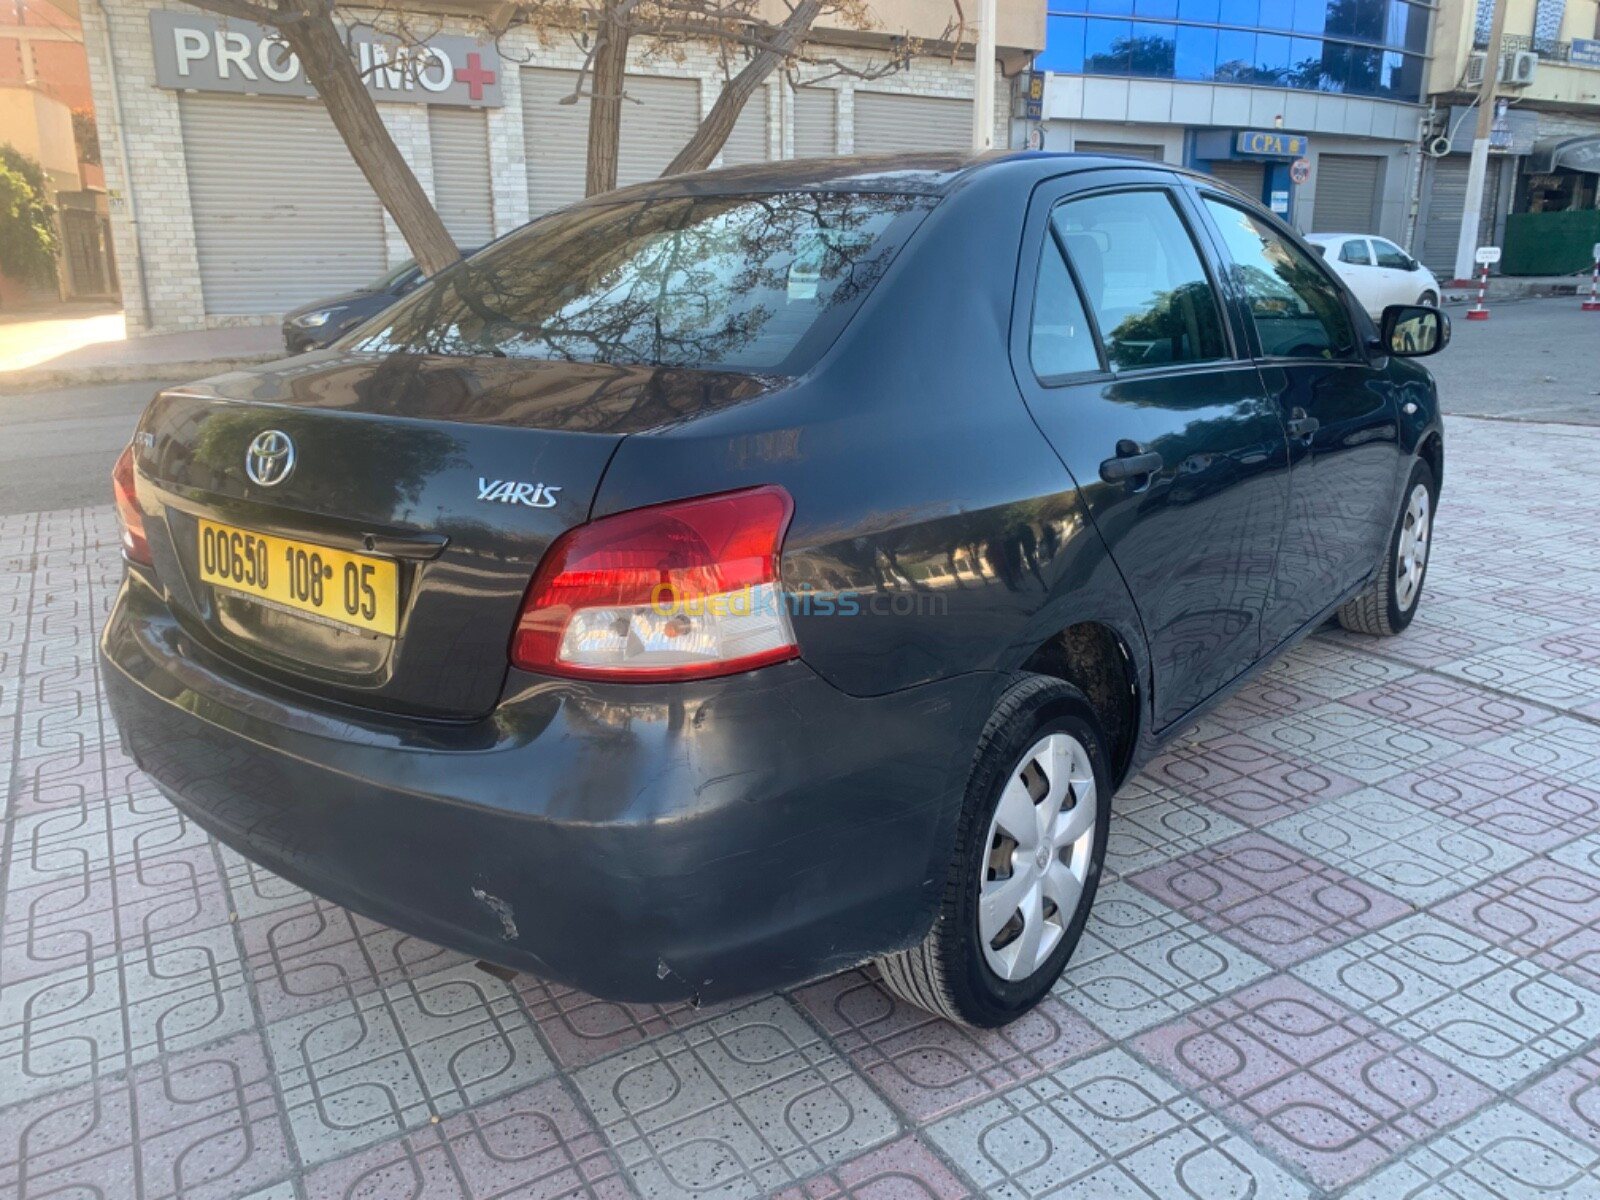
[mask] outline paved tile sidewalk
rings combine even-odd
[[[993,1034],[960,1030],[892,1000],[867,969],[711,1010],[610,1004],[527,976],[502,983],[464,959],[311,897],[213,843],[168,806],[119,753],[100,692],[92,647],[121,573],[109,508],[0,517],[0,776],[7,780],[0,901],[0,1197],[405,1198],[783,1196],[787,1200],[1080,1196],[1600,1197],[1600,471],[1591,430],[1455,420],[1424,609],[1409,634],[1385,642],[1325,631],[1280,663],[1122,789],[1100,901],[1081,950],[1055,995],[1030,1018]]]

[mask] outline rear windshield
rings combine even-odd
[[[803,372],[821,355],[934,201],[927,197],[889,194],[800,193],[674,198],[584,207],[550,215],[442,274],[350,339],[350,347],[368,352],[524,358],[611,364],[638,364],[790,374]]]

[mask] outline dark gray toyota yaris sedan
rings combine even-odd
[[[1098,157],[1018,154],[795,163],[668,179],[549,215],[438,277],[329,351],[160,393],[114,475],[129,570],[101,643],[109,698],[129,752],[184,812],[227,844],[304,887],[412,933],[622,1001],[717,1000],[877,960],[894,991],[936,1012],[983,1027],[1017,1018],[1056,984],[1087,920],[1105,853],[1114,789],[1173,732],[1328,617],[1370,634],[1399,633],[1419,605],[1444,455],[1434,384],[1410,358],[1442,348],[1450,329],[1436,309],[1391,308],[1377,330],[1324,264],[1276,218],[1212,180],[1158,165]]]

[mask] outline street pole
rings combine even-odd
[[[972,146],[974,153],[983,153],[994,148],[995,104],[994,66],[996,59],[996,0],[980,0],[978,21],[979,25],[975,67],[975,81]]]
[[[1454,279],[1470,279],[1473,272],[1484,198],[1490,140],[1494,121],[1499,71],[1503,61],[1502,42],[1509,5],[1508,0],[1496,0],[1480,92],[1476,128],[1466,189],[1466,196],[1455,261]]]

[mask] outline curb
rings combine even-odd
[[[284,358],[287,352],[274,351],[216,359],[163,362],[118,363],[68,368],[29,368],[0,374],[0,395],[17,394],[103,384],[197,379]]]

